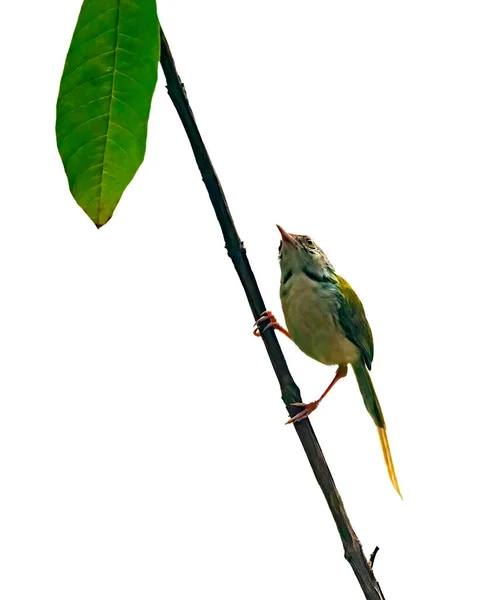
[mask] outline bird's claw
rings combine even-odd
[[[291,338],[291,337],[288,331],[278,323],[275,317],[271,311],[264,311],[260,316],[260,318],[255,322],[254,326],[255,328],[253,332],[255,336],[260,337],[262,332],[264,333],[267,330],[271,328],[281,332],[288,337]],[[270,321],[264,328],[261,333],[259,326],[260,324],[266,321]]]
[[[291,406],[295,406],[304,407],[304,410],[295,415],[288,420],[285,424],[297,423],[305,419],[318,407],[319,401],[316,401],[308,403],[301,403],[299,402],[295,403],[291,403]]]
[[[270,322],[264,327],[263,332],[272,327],[279,326],[276,319],[271,311],[264,311],[261,315],[259,319],[254,323],[254,329],[253,333],[256,337],[260,337],[261,333],[259,327],[261,323],[269,320]]]

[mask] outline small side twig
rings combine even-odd
[[[189,140],[199,169],[206,187],[224,237],[226,248],[241,281],[255,320],[255,322],[266,308],[242,243],[237,232],[222,188],[202,139],[187,98],[184,86],[176,70],[175,63],[164,33],[161,28],[161,63],[166,79],[168,93],[176,109]],[[316,478],[322,490],[334,519],[343,544],[345,557],[352,567],[367,600],[384,600],[384,596],[363,552],[360,542],[353,529],[316,436],[309,420],[305,419],[294,425]],[[301,402],[300,392],[292,377],[273,329],[260,332],[280,386],[282,398],[291,417],[301,409],[290,406],[294,402]]]
[[[375,559],[377,554],[379,550],[379,548],[380,547],[376,546],[372,553],[368,562],[370,569],[373,569]]]

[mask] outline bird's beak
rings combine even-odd
[[[296,248],[297,244],[296,240],[279,225],[276,225],[280,232],[284,243],[292,245]]]

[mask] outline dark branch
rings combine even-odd
[[[201,137],[182,83],[176,70],[173,58],[163,31],[161,31],[161,63],[166,79],[168,93],[178,113],[187,135],[222,231],[228,254],[232,260],[245,292],[255,320],[257,320],[266,308],[246,254],[243,244],[238,235],[220,183]],[[344,547],[345,557],[351,565],[367,600],[384,600],[379,586],[364,554],[360,543],[352,527],[315,434],[308,418],[294,425],[316,478],[323,492],[336,524]],[[300,392],[291,375],[273,329],[263,332],[264,324],[261,328],[263,340],[281,389],[282,398],[290,415],[298,414],[299,408],[289,406],[294,402],[301,402]]]

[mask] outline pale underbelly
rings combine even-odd
[[[282,300],[284,314],[287,328],[295,344],[306,354],[312,358],[326,365],[345,364],[352,363],[358,360],[360,353],[358,348],[348,340],[332,315],[336,309],[332,298],[326,297],[322,299],[318,297],[317,290],[312,290],[312,294],[303,290],[301,301],[297,301],[293,298],[286,298]]]

